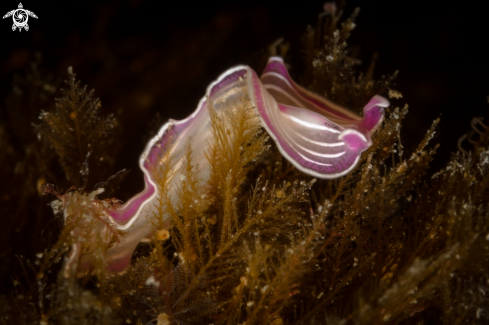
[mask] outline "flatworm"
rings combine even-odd
[[[123,271],[130,262],[132,254],[138,243],[152,231],[149,219],[152,215],[152,202],[158,195],[155,181],[151,172],[159,164],[164,153],[176,162],[173,167],[176,172],[184,159],[186,140],[191,139],[190,143],[197,168],[205,175],[207,162],[205,155],[211,135],[208,103],[212,101],[212,106],[218,111],[226,108],[227,102],[248,96],[264,128],[275,142],[282,155],[300,171],[318,178],[331,179],[340,177],[350,172],[358,163],[361,153],[372,145],[371,136],[384,118],[384,108],[390,104],[386,99],[380,96],[374,96],[363,109],[363,118],[332,102],[297,85],[290,77],[282,59],[278,57],[271,57],[260,79],[250,67],[241,65],[230,69],[225,72],[207,88],[206,94],[200,101],[196,109],[189,117],[180,121],[170,120],[162,126],[157,135],[149,141],[140,159],[140,167],[144,173],[145,189],[118,209],[108,211],[110,221],[120,230],[125,232],[123,243],[109,249],[106,258],[109,271]],[[83,268],[90,264],[90,258],[82,256],[80,267]],[[79,251],[74,249],[70,257],[71,262]]]

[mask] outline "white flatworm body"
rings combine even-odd
[[[170,156],[175,163],[173,169],[177,171],[183,160],[187,140],[191,139],[190,143],[197,168],[205,174],[208,164],[205,155],[211,135],[208,102],[212,100],[212,106],[218,111],[227,108],[226,103],[235,98],[242,98],[244,94],[249,98],[260,119],[262,125],[277,145],[282,155],[301,171],[318,178],[331,179],[340,177],[350,172],[358,163],[361,153],[371,146],[371,135],[381,123],[384,116],[384,108],[390,104],[386,99],[375,95],[363,109],[363,118],[332,102],[297,85],[290,77],[282,59],[278,57],[271,57],[260,79],[249,66],[237,66],[226,71],[207,88],[206,94],[200,101],[195,111],[186,119],[179,121],[169,120],[159,131],[157,135],[149,141],[140,159],[140,166],[145,176],[145,189],[119,208],[108,212],[110,221],[114,223],[118,229],[125,231],[123,243],[109,249],[106,258],[109,271],[123,271],[129,264],[133,252],[138,243],[153,230],[150,220],[152,215],[153,201],[158,195],[157,188],[151,171],[161,163],[162,156]],[[81,258],[80,268],[87,268],[90,263],[90,256]],[[75,249],[71,255],[77,254]]]

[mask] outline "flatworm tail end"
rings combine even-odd
[[[215,108],[219,106],[218,101],[232,92],[239,83],[244,83],[244,79],[250,69],[245,66],[237,66],[226,71],[207,87],[205,96],[201,98],[195,111],[185,119],[179,121],[170,120],[162,126],[157,135],[149,141],[140,157],[140,167],[144,174],[145,184],[145,189],[118,209],[108,211],[109,216],[118,229],[126,232],[123,242],[109,249],[106,256],[108,270],[112,272],[124,270],[130,263],[132,254],[141,240],[148,237],[152,233],[153,229],[148,218],[152,213],[154,199],[159,195],[154,177],[154,173],[165,166],[166,159],[170,156],[173,171],[177,171],[181,165],[185,151],[185,146],[190,142],[195,165],[205,168],[206,164],[206,159],[204,154],[210,134],[208,106],[208,100],[215,102]],[[82,264],[89,265],[91,261],[82,258]]]

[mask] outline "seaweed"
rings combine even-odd
[[[110,134],[117,124],[116,120],[112,114],[102,119],[99,115],[101,104],[99,99],[93,97],[93,90],[88,92],[86,87],[80,87],[80,82],[75,80],[75,75],[71,67],[68,70],[67,88],[61,89],[61,95],[57,98],[54,111],[41,111],[39,117],[41,124],[37,125],[38,137],[56,153],[67,179],[70,183],[79,187],[85,188],[89,180],[90,167],[97,168],[103,160],[108,158],[105,150],[111,143],[112,138]]]

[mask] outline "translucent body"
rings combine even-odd
[[[200,101],[195,112],[182,121],[170,120],[161,128],[157,136],[150,140],[140,158],[140,166],[145,176],[145,189],[117,210],[110,210],[108,218],[119,229],[125,232],[122,243],[109,249],[106,258],[109,271],[119,271],[125,269],[129,263],[133,252],[139,242],[153,231],[151,223],[153,204],[158,195],[157,187],[152,172],[165,162],[163,157],[170,157],[174,164],[172,168],[177,173],[182,163],[188,141],[191,145],[193,163],[204,179],[207,174],[208,162],[205,156],[211,137],[208,103],[212,102],[213,108],[217,111],[229,108],[229,103],[246,97],[257,114],[262,125],[276,143],[282,155],[301,171],[318,178],[329,179],[340,177],[351,171],[359,161],[360,156],[371,144],[371,135],[383,120],[384,108],[390,104],[382,97],[376,96],[365,106],[363,118],[295,84],[289,75],[281,58],[272,56],[260,79],[249,66],[239,66],[229,69],[208,87],[205,95]],[[90,256],[84,254],[79,267],[86,268],[90,265]],[[70,257],[71,261],[78,256],[75,248]],[[179,179],[176,174],[173,179]]]

